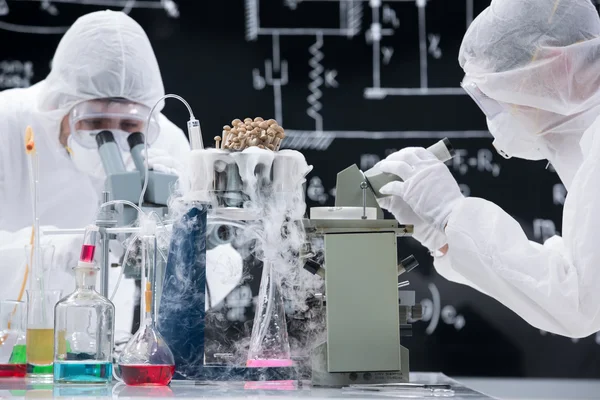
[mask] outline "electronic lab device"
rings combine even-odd
[[[326,341],[315,348],[311,358],[312,385],[337,387],[355,384],[409,382],[409,351],[401,345],[401,337],[411,333],[410,321],[422,319],[422,306],[415,303],[415,291],[400,290],[397,281],[398,276],[415,268],[419,264],[412,255],[398,263],[397,256],[397,239],[412,235],[413,226],[399,224],[394,219],[384,219],[376,198],[385,196],[378,191],[388,182],[400,180],[398,176],[381,172],[377,166],[363,173],[355,164],[338,173],[337,179],[335,207],[312,208],[310,219],[304,222],[309,235],[322,237],[324,241],[324,268],[309,260],[304,267],[325,277],[324,307],[326,311]],[[427,149],[443,162],[452,158],[454,151],[448,139],[443,139]]]

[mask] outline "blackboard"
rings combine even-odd
[[[513,215],[522,225],[530,239],[541,242],[561,230],[562,207],[566,193],[556,173],[543,162],[504,160],[493,150],[483,115],[458,86],[463,75],[457,61],[459,45],[468,23],[489,4],[489,0],[368,0],[225,0],[221,1],[163,0],[29,0],[0,0],[0,89],[26,87],[43,79],[48,74],[53,53],[63,33],[81,14],[102,9],[124,10],[145,28],[157,55],[167,92],[179,94],[189,102],[200,120],[207,145],[232,119],[259,116],[278,119],[289,135],[285,146],[302,151],[314,168],[307,185],[308,206],[334,205],[336,172],[354,163],[365,169],[396,149],[412,145],[427,146],[443,137],[449,137],[460,155],[448,164],[466,194],[492,200]],[[580,340],[557,337],[535,329],[499,303],[471,289],[447,281],[437,275],[426,252],[411,240],[401,241],[400,256],[414,254],[422,264],[407,276],[420,301],[426,306],[425,320],[414,325],[413,338],[402,339],[411,352],[412,369],[442,372],[452,375],[552,377],[600,377],[600,334]],[[183,128],[187,119],[186,108],[174,101],[168,101],[164,113]]]

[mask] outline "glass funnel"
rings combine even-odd
[[[175,372],[175,364],[173,355],[167,344],[156,328],[156,299],[154,295],[156,287],[156,267],[157,245],[155,236],[143,236],[142,241],[142,262],[143,276],[142,285],[144,289],[145,313],[144,319],[137,333],[130,339],[119,358],[118,363],[118,369],[121,376],[116,378],[129,385],[140,386],[165,386],[169,384]]]
[[[82,248],[80,259],[75,269],[76,288],[74,292],[59,301],[55,308],[54,337],[54,383],[98,384],[111,382],[112,378],[112,353],[114,338],[114,329],[115,307],[110,301],[96,291],[95,286],[98,268],[94,262],[94,256],[98,231],[96,225],[87,229]]]

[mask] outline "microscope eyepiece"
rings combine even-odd
[[[95,139],[97,144],[99,148],[106,143],[115,142],[114,136],[113,135],[111,131],[107,130],[103,130],[96,135]]]
[[[130,148],[131,149],[140,144],[144,144],[144,135],[140,132],[135,132],[131,134],[127,137],[127,141]]]
[[[452,145],[449,139],[448,138],[444,138],[442,141],[446,147],[451,156],[454,157],[455,153],[455,150]]]

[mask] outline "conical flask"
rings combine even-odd
[[[156,327],[155,308],[155,298],[153,294],[156,288],[156,236],[143,236],[142,241],[142,267],[144,272],[142,285],[145,289],[145,315],[144,320],[139,329],[127,344],[119,358],[118,363],[121,378],[126,385],[143,386],[165,386],[169,384],[175,371],[175,363],[173,354]]]
[[[264,264],[259,293],[257,309],[254,320],[247,361],[247,367],[287,367],[293,365],[288,338],[284,304],[277,272],[271,262],[266,261]]]

